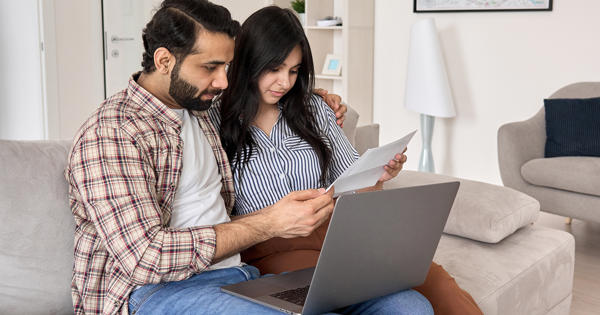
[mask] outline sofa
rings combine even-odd
[[[504,185],[525,193],[535,198],[540,202],[542,210],[571,218],[600,222],[600,157],[571,156],[544,158],[544,151],[546,140],[546,131],[545,108],[543,107],[532,117],[523,121],[508,123],[500,127],[498,131],[498,157],[501,177]],[[568,85],[558,90],[548,98],[552,99],[600,97],[600,82],[580,82]]]
[[[539,209],[539,203],[534,199],[513,189],[489,184],[439,175],[405,170],[396,178],[385,184],[386,188],[459,180],[461,185],[433,260],[445,267],[461,286],[471,294],[485,314],[568,314],[570,309],[574,259],[574,238],[568,233],[534,225]],[[63,174],[70,145],[70,141],[16,141],[0,140],[0,220],[3,226],[0,235],[0,314],[73,314],[70,292],[74,225],[67,196],[67,185]],[[361,151],[378,144],[378,125],[372,125],[356,128],[354,120],[356,113],[350,112],[343,130]]]

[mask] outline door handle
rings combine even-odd
[[[112,36],[111,37],[111,42],[113,43],[123,41],[131,41],[136,40],[132,37],[119,37],[114,35]]]

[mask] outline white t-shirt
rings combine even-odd
[[[220,193],[222,185],[221,178],[216,160],[209,142],[202,131],[196,117],[192,115],[185,109],[175,110],[182,118],[183,123],[180,137],[183,141],[183,163],[182,170],[175,196],[171,218],[170,226],[177,228],[197,226],[210,226],[230,221],[223,199]],[[209,267],[210,270],[233,267],[241,265],[241,255],[237,254]]]

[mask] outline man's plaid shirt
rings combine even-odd
[[[71,207],[76,221],[72,298],[76,314],[103,314],[128,313],[128,296],[135,287],[151,283],[182,280],[202,271],[211,264],[215,249],[216,237],[213,227],[198,227],[179,229],[169,227],[172,204],[181,172],[183,143],[179,135],[182,127],[181,117],[136,83],[134,75],[129,82],[128,88],[107,99],[83,125],[75,137],[65,174],[68,182]],[[213,150],[222,178],[222,193],[228,212],[233,207],[234,199],[231,171],[217,132],[211,123],[206,112],[194,112]],[[203,176],[200,169],[197,176]]]

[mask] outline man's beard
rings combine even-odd
[[[203,91],[196,97],[193,97],[198,94],[199,89],[182,79],[179,74],[181,64],[177,62],[171,74],[171,80],[169,88],[169,95],[182,107],[189,110],[203,111],[209,109],[212,104],[212,99],[206,100],[201,100],[202,96],[209,94],[217,95],[222,91],[219,89],[207,89]]]

